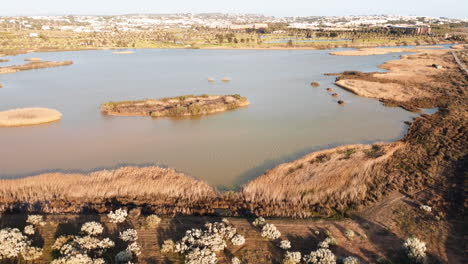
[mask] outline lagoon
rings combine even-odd
[[[220,188],[234,188],[281,163],[293,160],[311,151],[351,143],[370,143],[380,141],[391,141],[401,138],[407,130],[404,121],[409,121],[417,115],[398,108],[383,107],[377,100],[359,97],[333,85],[335,77],[323,74],[348,70],[381,71],[377,66],[388,60],[397,59],[398,54],[352,57],[329,55],[330,50],[229,50],[143,49],[127,55],[117,55],[108,50],[24,54],[8,58],[12,61],[1,65],[21,64],[25,58],[38,57],[44,60],[73,60],[74,64],[66,67],[34,70],[0,76],[0,82],[5,87],[0,89],[0,111],[25,107],[44,107],[56,109],[63,114],[62,120],[54,123],[30,127],[0,128],[0,178],[17,178],[51,171],[84,172],[127,165],[156,165],[172,167]],[[132,100],[178,96],[187,94],[240,94],[250,101],[250,107],[197,118],[172,119],[164,118],[105,116],[100,113],[100,104],[109,101]],[[335,98],[325,90],[331,88],[340,96]],[[231,77],[231,82],[221,82],[222,77]],[[320,82],[320,87],[310,87],[313,81]],[[337,104],[339,99],[346,101],[345,107]],[[208,77],[214,78],[216,82],[207,82]]]

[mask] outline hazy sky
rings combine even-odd
[[[282,16],[342,15],[381,14],[419,15],[436,16],[442,16],[454,18],[467,18],[468,10],[468,0],[462,0],[228,0],[108,0],[0,0],[0,15],[22,15],[45,14],[100,14],[109,15],[133,13],[163,13],[192,12],[197,13],[206,12],[241,13],[258,13],[267,15]]]

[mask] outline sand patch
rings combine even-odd
[[[41,124],[56,121],[61,119],[62,114],[56,110],[52,109],[44,108],[23,108],[21,109],[16,109],[0,112],[0,127],[7,127],[24,126]]]
[[[127,54],[133,54],[136,52],[132,51],[116,51],[112,53],[115,54],[124,55]]]

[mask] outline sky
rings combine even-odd
[[[4,16],[13,15],[66,15],[73,14],[80,15],[84,14],[91,15],[113,15],[135,13],[196,13],[211,12],[234,13],[252,13],[277,16],[328,16],[381,14],[400,15],[412,15],[457,18],[468,18],[468,0],[462,0],[228,0],[106,0],[0,0],[0,15]]]

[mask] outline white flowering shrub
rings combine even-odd
[[[241,264],[241,262],[239,258],[235,257],[233,257],[231,261],[232,264]]]
[[[25,226],[24,230],[24,234],[31,236],[35,234],[35,230],[33,225],[29,225]]]
[[[291,252],[287,251],[284,256],[284,258],[282,262],[284,264],[297,264],[301,262],[301,253],[299,252]]]
[[[137,240],[138,239],[138,235],[136,230],[134,229],[128,229],[120,233],[119,238],[124,241],[127,242],[133,242]]]
[[[22,254],[23,259],[27,261],[31,261],[39,259],[42,256],[43,252],[43,248],[33,247],[30,246],[29,248],[28,246]]]
[[[31,240],[26,236],[17,228],[5,228],[0,230],[0,263],[2,263],[2,260],[12,259],[20,257],[24,258],[26,260],[34,260],[38,258],[42,255],[42,249],[33,247],[31,245]]]
[[[411,237],[406,240],[405,241],[403,245],[406,251],[408,258],[413,261],[417,263],[424,263],[426,259],[426,246],[425,242],[422,241],[415,237]]]
[[[278,239],[281,235],[280,231],[277,229],[275,225],[271,224],[265,224],[262,229],[261,236],[269,240],[273,240]]]
[[[226,219],[221,222],[209,223],[205,224],[205,229],[195,229],[187,230],[184,237],[182,237],[173,247],[171,241],[164,241],[162,252],[171,252],[172,247],[174,252],[179,253],[185,256],[186,263],[201,264],[217,263],[216,252],[222,251],[227,245],[227,241],[229,241],[235,245],[241,245],[245,243],[245,238],[237,233],[237,231]]]
[[[104,259],[102,259],[102,256],[106,251],[115,246],[114,242],[108,238],[98,238],[102,233],[102,225],[96,222],[87,222],[81,228],[82,236],[62,236],[56,239],[55,243],[53,244],[52,249],[58,253],[59,257],[51,263],[56,264],[85,263],[98,264],[105,263]]]
[[[139,256],[141,253],[141,249],[139,245],[135,242],[134,242],[130,244],[129,244],[127,248],[128,251],[132,252],[135,256]]]
[[[266,224],[266,220],[262,217],[259,217],[255,219],[252,224],[256,227],[260,227],[260,228],[264,226]]]
[[[285,250],[287,250],[291,248],[291,242],[288,240],[282,240],[279,245],[279,247]]]
[[[121,208],[114,211],[112,211],[107,215],[110,220],[110,222],[118,224],[121,223],[123,223],[126,219],[128,215],[128,212],[124,209]]]
[[[303,259],[305,263],[316,264],[336,264],[336,256],[328,249],[324,248],[320,248],[319,250],[313,251],[308,255],[304,256],[304,258]]]
[[[215,264],[217,263],[217,259],[216,254],[211,251],[210,249],[206,248],[202,249],[198,248],[195,248],[188,252],[186,256],[185,257],[185,263],[188,264]]]
[[[245,243],[245,239],[244,236],[238,234],[236,235],[231,239],[231,243],[236,246],[240,246],[244,244]]]
[[[358,259],[354,257],[350,256],[347,257],[343,259],[343,264],[358,264],[360,263]]]
[[[336,242],[334,238],[332,237],[328,237],[326,238],[322,241],[318,243],[318,247],[321,248],[325,248],[325,249],[329,248],[330,245],[336,245]]]
[[[430,213],[432,212],[432,207],[431,207],[427,205],[420,205],[420,209],[425,212]]]
[[[175,251],[175,245],[174,241],[169,239],[164,241],[161,248],[161,252],[164,254],[169,253],[171,253]]]
[[[155,227],[159,225],[161,221],[161,218],[156,215],[152,214],[154,215],[150,215],[145,218],[145,223],[150,227]]]
[[[98,236],[102,234],[104,229],[102,225],[100,223],[93,221],[92,222],[88,222],[82,225],[81,230],[83,232],[88,235],[93,236]]]
[[[352,230],[348,229],[347,228],[344,232],[345,237],[349,239],[350,240],[352,240],[354,238],[355,234],[356,233]]]
[[[29,215],[26,222],[35,226],[37,225],[41,225],[41,226],[45,225],[45,222],[43,220],[43,216],[41,215]]]

